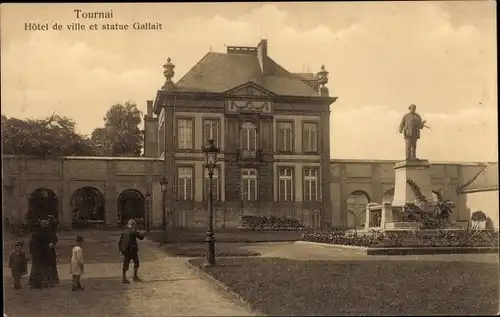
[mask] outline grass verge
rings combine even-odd
[[[203,259],[190,259],[190,263],[206,272],[243,298],[255,309],[267,315],[446,315],[458,314],[463,315],[489,315],[498,313],[499,303],[498,295],[499,291],[498,266],[493,264],[465,262],[435,261],[300,261],[274,258],[221,258],[216,267],[202,268]]]

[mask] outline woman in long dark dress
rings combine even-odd
[[[31,271],[29,281],[29,286],[33,288],[41,288],[49,285],[48,275],[50,248],[52,238],[48,229],[48,220],[41,220],[40,225],[35,228],[30,241],[29,250],[31,255],[32,263]]]
[[[49,216],[49,226],[51,241],[51,246],[48,251],[49,253],[49,259],[48,277],[51,283],[55,284],[59,284],[59,278],[57,268],[57,255],[55,247],[58,241],[57,232],[57,221],[54,216]]]

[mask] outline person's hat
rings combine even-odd
[[[16,248],[18,246],[23,247],[25,243],[23,242],[25,241],[17,241],[15,244]]]
[[[136,226],[137,224],[135,220],[131,219],[128,221],[128,225],[127,226],[132,228]]]

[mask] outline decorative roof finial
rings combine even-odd
[[[164,71],[163,73],[166,79],[166,81],[162,88],[164,90],[174,88],[174,84],[172,80],[172,79],[175,74],[174,70],[175,66],[172,62],[171,64],[171,59],[169,56],[167,59],[167,63],[163,65]]]
[[[325,86],[328,82],[328,75],[330,73],[326,70],[324,64],[323,66],[322,64],[321,69],[317,74],[318,93],[322,96],[327,96],[329,95],[329,91],[327,87]]]

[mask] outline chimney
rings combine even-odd
[[[152,117],[153,111],[153,100],[147,100],[147,115],[148,117]]]
[[[267,66],[267,41],[266,39],[262,39],[258,45],[257,48],[257,54],[259,62],[261,69],[262,74],[265,74]]]

